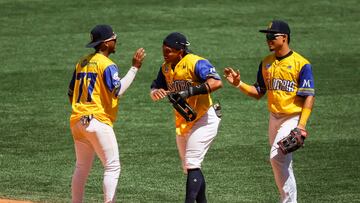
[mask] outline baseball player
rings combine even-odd
[[[278,146],[278,141],[285,137],[295,128],[305,130],[306,124],[312,110],[315,94],[312,67],[309,61],[296,52],[289,48],[290,36],[290,28],[286,22],[278,20],[274,20],[270,24],[267,29],[259,31],[266,34],[267,45],[272,53],[263,59],[260,64],[257,75],[257,82],[253,85],[249,85],[240,80],[240,71],[235,71],[231,68],[225,68],[224,73],[227,81],[247,95],[259,99],[267,93],[268,101],[268,109],[270,112],[268,135],[269,133],[269,142],[271,147],[270,154],[270,159],[276,184],[280,193],[280,202],[297,202],[297,189],[292,164],[292,153],[285,154],[281,152]]]
[[[68,93],[72,107],[72,113],[70,119],[70,126],[74,141],[76,157],[76,165],[72,180],[72,203],[83,203],[85,184],[93,162],[95,153],[101,161],[104,168],[103,190],[104,194],[104,202],[109,203],[115,202],[115,197],[116,189],[120,172],[120,166],[118,146],[115,134],[114,135],[113,124],[116,119],[118,107],[118,99],[126,90],[130,86],[142,64],[142,62],[146,54],[144,48],[139,48],[135,53],[132,60],[132,66],[124,77],[120,80],[118,67],[108,56],[115,52],[117,37],[110,25],[97,25],[91,31],[91,42],[86,46],[95,49],[95,53],[92,53],[80,59],[75,68],[72,79],[70,83]]]
[[[175,111],[176,141],[179,154],[184,172],[187,176],[186,189],[186,203],[191,203],[195,202],[202,203],[207,202],[205,192],[205,179],[201,170],[201,164],[209,148],[217,133],[220,120],[215,111],[210,93],[222,87],[222,81],[212,64],[207,60],[190,52],[188,48],[190,44],[184,35],[177,32],[172,32],[164,39],[162,48],[164,61],[159,70],[157,77],[151,85],[150,97],[155,101],[165,98],[170,93],[178,93],[197,113],[196,119],[187,122],[179,113]]]

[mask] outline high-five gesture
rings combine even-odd
[[[136,68],[140,69],[143,61],[146,55],[145,50],[144,48],[139,48],[134,54],[132,62],[132,66],[136,67]]]
[[[236,87],[239,86],[240,82],[240,72],[239,70],[235,71],[230,67],[228,67],[224,69],[224,76],[230,84],[231,84]]]

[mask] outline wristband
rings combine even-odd
[[[247,84],[242,82],[241,80],[239,84],[237,87],[238,88],[243,89],[245,92],[247,94],[251,92],[251,87],[253,86],[247,85]]]
[[[130,66],[132,67],[128,70],[134,73],[135,74],[136,74],[138,70],[139,69],[134,66]]]
[[[240,81],[238,85],[237,84],[236,88],[240,88],[240,87],[242,83],[242,81]]]
[[[189,96],[192,96],[202,94],[208,94],[209,92],[207,86],[208,86],[206,82],[199,85],[195,86],[190,86],[188,90],[189,92]]]

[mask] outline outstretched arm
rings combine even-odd
[[[212,78],[208,78],[206,81],[209,94],[211,92],[213,92],[223,87],[222,81],[220,80],[219,80]]]
[[[255,86],[253,85],[249,85],[241,81],[240,75],[240,71],[239,70],[235,71],[230,67],[228,67],[224,69],[224,76],[229,83],[235,87],[239,89],[245,94],[256,99],[260,99],[264,94],[258,92]]]
[[[191,86],[187,89],[179,92],[179,94],[183,99],[187,99],[189,97],[202,94],[207,94],[217,90],[218,89],[219,89],[223,86],[221,80],[218,80],[214,78],[208,78],[205,82],[200,84],[200,85],[195,86]]]
[[[179,92],[180,96],[184,99],[188,99],[187,98],[192,96],[204,94],[208,94],[215,91],[219,89],[223,86],[223,84],[219,75],[216,71],[214,66],[207,60],[199,60],[196,64],[195,69],[195,73],[201,84],[200,84],[196,86],[191,86],[186,89]]]
[[[129,87],[135,78],[137,71],[141,68],[142,64],[143,61],[146,55],[144,48],[140,48],[134,53],[132,61],[132,66],[127,73],[120,81],[119,92],[115,95],[119,96],[122,96]]]

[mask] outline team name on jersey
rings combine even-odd
[[[269,90],[279,90],[289,92],[294,92],[295,90],[295,84],[297,84],[293,81],[281,79],[275,78],[270,79],[272,80],[268,80],[268,84],[267,86]]]
[[[97,64],[99,63],[90,61],[88,59],[84,59],[81,63],[80,65],[83,69],[86,65],[88,68],[95,68],[99,65]]]
[[[191,81],[185,80],[175,80],[177,81],[169,82],[168,80],[167,84],[169,91],[173,92],[177,92],[188,89],[188,88],[193,85],[191,85]]]

